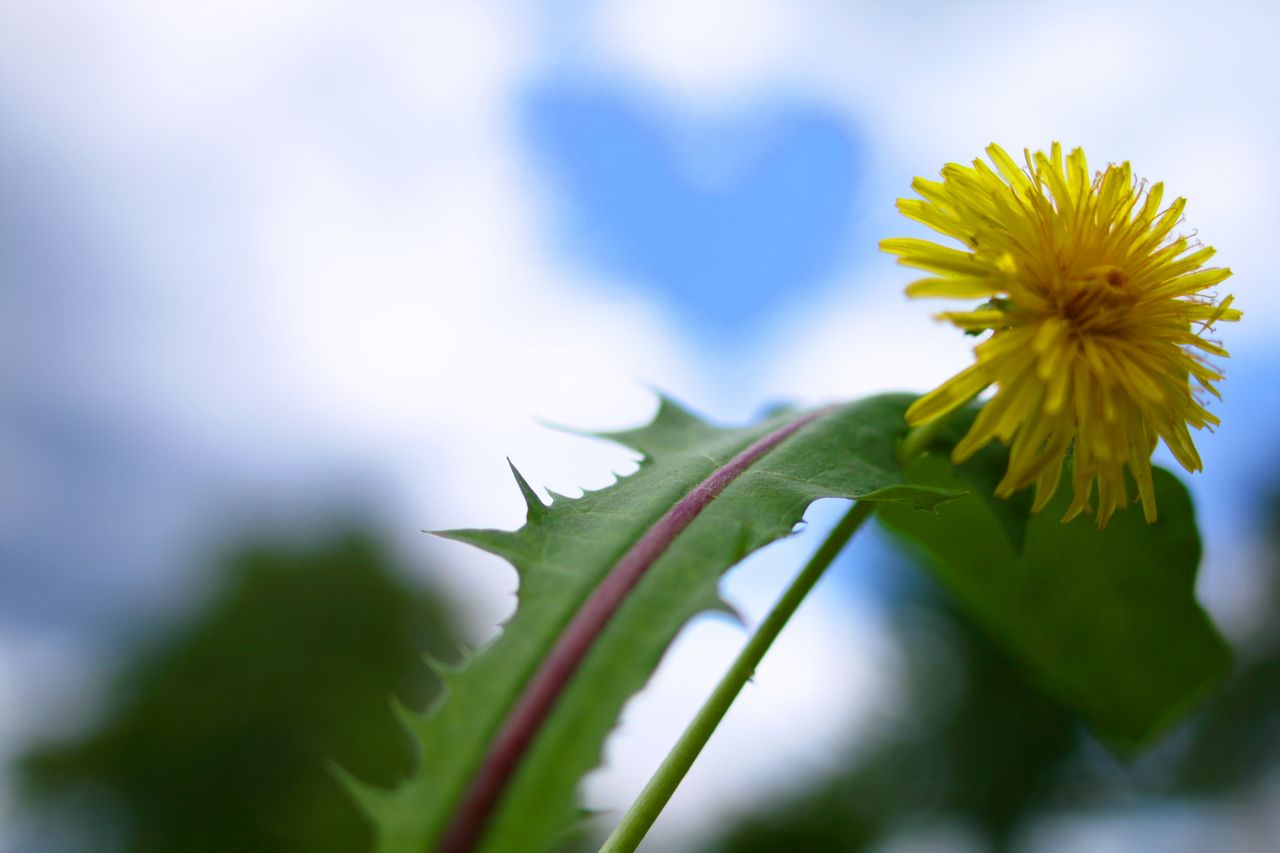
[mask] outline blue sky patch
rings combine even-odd
[[[831,278],[846,255],[861,155],[849,127],[831,112],[811,103],[771,102],[730,118],[678,115],[631,91],[553,77],[531,89],[522,107],[522,128],[562,205],[564,239],[569,251],[598,272],[644,290],[672,309],[696,331],[723,339],[755,331],[778,309],[799,300]]]

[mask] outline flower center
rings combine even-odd
[[[1054,290],[1056,312],[1078,333],[1098,334],[1116,330],[1126,322],[1137,299],[1129,286],[1130,278],[1125,271],[1114,265],[1098,265],[1061,280]]]

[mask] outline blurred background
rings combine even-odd
[[[1280,838],[1280,657],[1275,426],[1280,290],[1273,286],[1280,12],[1272,3],[861,4],[821,0],[470,2],[85,3],[0,1],[0,850],[362,850],[368,832],[327,773],[330,759],[388,784],[410,765],[384,697],[424,705],[434,687],[417,654],[483,643],[513,604],[514,573],[496,559],[421,534],[422,528],[519,525],[523,506],[505,464],[509,455],[532,481],[568,494],[635,466],[627,452],[542,426],[624,427],[649,417],[659,387],[715,420],[740,421],[781,400],[814,403],[884,390],[924,390],[967,363],[970,342],[900,295],[909,275],[874,250],[880,237],[919,233],[892,209],[915,175],[1003,146],[1083,145],[1096,166],[1120,159],[1189,200],[1186,228],[1218,248],[1246,321],[1221,330],[1232,353],[1218,433],[1199,437],[1206,472],[1190,477],[1207,543],[1199,595],[1239,654],[1229,688],[1139,762],[1122,764],[1022,682],[1017,671],[873,530],[860,539],[801,611],[655,828],[650,850],[1258,851]],[[741,627],[707,618],[687,630],[609,744],[607,764],[585,783],[588,805],[608,813],[626,807],[744,638]],[[729,575],[726,593],[754,623],[816,541],[817,530],[765,550]],[[840,507],[816,506],[809,526],[821,529]]]

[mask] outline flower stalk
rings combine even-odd
[[[635,849],[648,831],[773,643],[800,605],[840,552],[873,511],[874,502],[860,500],[852,506],[788,587],[743,648],[728,670],[601,849],[601,853],[629,853]]]

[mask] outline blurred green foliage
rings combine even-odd
[[[397,693],[410,707],[423,707],[435,686],[421,659],[423,650],[446,658],[454,646],[447,611],[436,597],[402,581],[390,558],[369,533],[353,533],[310,547],[263,542],[240,549],[228,560],[221,592],[183,629],[162,638],[120,677],[101,723],[74,742],[37,748],[22,763],[25,788],[47,804],[86,790],[103,797],[110,813],[94,812],[86,851],[353,851],[367,849],[372,839],[362,817],[329,771],[332,761],[379,785],[391,785],[409,772],[412,747],[395,724],[386,696]],[[1013,849],[1029,818],[1157,800],[1185,803],[1237,796],[1267,783],[1280,768],[1280,624],[1266,623],[1238,647],[1235,671],[1223,690],[1149,756],[1127,767],[1109,756],[1085,733],[1074,715],[1029,686],[1022,669],[918,572],[903,571],[906,581],[889,602],[905,665],[902,709],[868,745],[849,754],[844,769],[827,779],[796,779],[788,796],[760,806],[720,838],[699,848],[730,853],[864,850],[932,821],[967,825],[990,850]],[[1280,539],[1280,509],[1264,576],[1276,579]],[[1280,587],[1271,584],[1272,610],[1280,606]]]
[[[1102,531],[1087,517],[1060,522],[1072,497],[1062,488],[1040,514],[1023,514],[1017,545],[1004,536],[1012,511],[988,489],[979,489],[930,513],[910,512],[886,505],[878,515],[910,551],[919,551],[932,574],[951,595],[954,601],[1025,667],[1026,674],[1049,695],[1079,712],[1093,733],[1114,748],[1132,753],[1153,743],[1224,680],[1232,663],[1229,649],[1194,596],[1201,546],[1193,504],[1183,484],[1169,472],[1157,467],[1152,473],[1161,516],[1148,524],[1140,512],[1119,512]],[[946,459],[929,453],[911,466],[915,481],[956,489],[965,483]],[[995,481],[1008,465],[1001,457],[988,473]],[[982,463],[974,458],[965,468]]]
[[[370,847],[371,829],[332,773],[331,761],[373,783],[390,786],[409,773],[414,759],[408,738],[396,723],[388,698],[394,694],[410,707],[423,708],[435,683],[421,655],[447,656],[452,645],[447,613],[436,597],[404,582],[372,535],[356,531],[306,549],[264,542],[244,547],[230,558],[221,593],[190,625],[158,642],[121,677],[101,725],[75,742],[42,747],[31,753],[20,768],[27,792],[40,802],[86,790],[105,800],[110,823],[119,826],[121,848],[142,853],[218,851],[356,851]],[[105,835],[91,849],[106,849]]]

